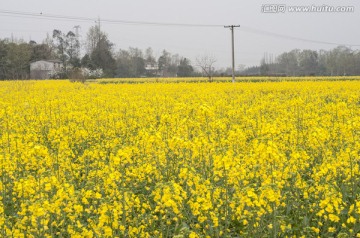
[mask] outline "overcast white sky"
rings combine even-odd
[[[305,0],[254,0],[250,1],[236,0],[125,0],[32,0],[0,0],[0,11],[6,10],[57,15],[119,20],[150,22],[223,25],[236,24],[243,26],[235,30],[235,43],[236,65],[243,64],[247,66],[257,65],[266,52],[268,56],[275,56],[295,48],[304,49],[331,49],[337,45],[319,44],[267,35],[252,33],[245,29],[251,28],[274,33],[317,41],[332,42],[348,45],[360,45],[360,0],[329,0],[325,1]],[[109,39],[115,44],[116,50],[130,47],[137,47],[141,49],[152,47],[156,57],[160,56],[162,50],[166,49],[172,53],[177,53],[194,61],[196,57],[204,55],[211,55],[217,59],[216,67],[231,67],[231,45],[230,30],[222,27],[214,27],[210,28],[198,27],[157,26],[139,25],[113,24],[102,22],[102,30],[108,33]],[[81,26],[80,33],[84,41],[86,33],[90,26],[96,23],[92,21],[59,20],[19,16],[0,13],[0,39],[7,38],[12,36],[26,40],[35,40],[40,44],[48,32],[51,36],[53,28],[65,32],[71,31],[76,24]],[[263,5],[272,3],[294,6],[326,5],[331,6],[355,6],[354,13],[292,13],[287,11],[283,13],[262,13],[261,9]],[[360,47],[353,46],[354,50]]]

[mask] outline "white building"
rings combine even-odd
[[[30,78],[33,79],[47,79],[51,77],[53,75],[62,70],[63,66],[62,62],[59,60],[39,60],[41,61],[37,61],[30,63]]]
[[[152,76],[158,76],[159,74],[159,68],[158,64],[154,63],[149,63],[145,65],[146,74]]]

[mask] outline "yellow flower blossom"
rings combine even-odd
[[[283,82],[253,83],[249,82],[225,83],[226,79],[218,79],[220,83],[172,83],[175,79],[157,79],[165,83],[130,84],[72,83],[63,80],[27,81],[0,81],[0,217],[1,237],[198,237],[272,237],[276,231],[278,237],[300,237],[329,235],[339,233],[355,234],[360,214],[360,203],[354,196],[354,187],[360,175],[359,159],[360,143],[360,89],[359,76],[350,81],[341,81],[342,78],[297,78],[285,77]],[[150,79],[116,79],[120,82],[137,82]],[[204,79],[180,79],[186,81]],[[253,79],[243,77],[240,81]]]

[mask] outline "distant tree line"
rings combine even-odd
[[[127,50],[121,49],[116,52],[106,33],[100,30],[100,27],[96,25],[91,27],[87,33],[85,43],[81,45],[78,37],[74,32],[70,31],[66,33],[56,29],[53,32],[52,36],[48,36],[41,44],[31,41],[28,43],[21,40],[0,39],[0,79],[25,79],[29,78],[30,72],[30,63],[35,61],[57,59],[61,61],[64,69],[56,76],[59,78],[69,78],[75,71],[78,75],[78,69],[85,69],[88,71],[95,71],[100,69],[103,77],[186,77],[195,75],[194,70],[189,60],[176,54],[172,54],[165,50],[162,53],[157,59],[154,55],[153,51],[150,47],[144,51],[140,49],[131,47]],[[83,55],[81,53],[85,47],[85,51]]]
[[[297,49],[283,53],[277,57],[274,62],[266,58],[262,58],[260,66],[250,67],[240,73],[244,75],[272,75],[295,76],[316,76],[320,75],[329,76],[356,75],[360,75],[360,51],[349,48],[345,46],[339,46],[329,51],[323,50],[318,51],[310,50],[301,50]]]
[[[195,65],[203,72],[196,72],[188,59],[164,50],[156,57],[151,47],[144,50],[132,47],[125,49],[115,50],[106,33],[100,30],[100,26],[94,25],[87,31],[85,43],[80,44],[78,35],[71,31],[65,33],[56,29],[39,44],[34,41],[26,42],[22,40],[0,39],[0,79],[28,79],[30,74],[30,63],[35,61],[56,59],[62,61],[63,69],[55,78],[68,78],[81,72],[87,72],[95,77],[134,77],[175,77],[206,76],[211,82],[212,76],[228,76],[232,74],[230,68],[217,70],[212,66],[215,59],[210,64],[202,58],[196,60]],[[360,51],[344,46],[340,46],[328,51],[301,50],[297,49],[283,53],[274,59],[263,58],[259,66],[237,69],[236,75],[277,75],[281,76],[342,75],[360,75]]]
[[[42,59],[52,59],[54,51],[48,44],[38,44],[32,40],[28,43],[21,41],[16,42],[5,39],[1,40],[0,38],[0,79],[25,79],[29,77],[29,64],[30,62]]]

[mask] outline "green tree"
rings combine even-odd
[[[143,58],[143,54],[141,50],[137,48],[134,48],[130,47],[128,51],[124,50],[120,50],[117,55],[116,58],[116,76],[119,77],[140,77],[144,75],[145,75],[145,59]]]
[[[81,63],[79,56],[80,48],[80,44],[76,35],[71,31],[69,31],[66,35],[59,30],[54,30],[53,33],[53,37],[58,56],[62,62],[65,72],[67,71],[67,67],[69,63],[72,67],[80,67]]]
[[[299,65],[300,69],[299,70],[301,75],[316,75],[318,71],[318,54],[316,51],[310,50],[303,50],[299,55]]]
[[[102,32],[99,25],[95,25],[95,26],[90,27],[87,33],[86,37],[86,41],[85,45],[86,49],[86,53],[89,55],[93,54],[92,53],[98,45],[98,44],[103,37],[106,36],[105,32]]]
[[[120,49],[117,55],[116,56],[116,77],[124,78],[127,77],[131,77],[130,69],[131,67],[131,58],[129,52],[125,50]]]
[[[184,58],[183,57],[180,61],[180,63],[177,70],[177,76],[182,77],[187,77],[192,76],[192,75],[194,71],[193,67],[191,65],[190,61],[188,59]]]
[[[299,70],[298,60],[299,58],[298,56],[300,51],[296,49],[289,52],[286,52],[282,54],[277,58],[278,64],[280,64],[281,72],[279,73],[284,73],[289,76],[296,76]]]
[[[7,75],[8,75],[9,66],[9,62],[7,58],[8,56],[9,46],[6,40],[0,40],[0,79],[8,79]]]
[[[162,55],[159,57],[158,62],[158,67],[161,75],[164,76],[168,76],[168,72],[171,61],[171,57],[170,53],[165,50],[163,50]]]
[[[62,61],[65,72],[67,69],[67,64],[69,57],[67,54],[68,44],[67,40],[66,39],[66,35],[64,34],[59,30],[55,30],[57,29],[53,30],[53,37],[56,49],[57,52],[56,52],[60,60]]]
[[[150,47],[146,49],[145,52],[145,62],[146,64],[155,65],[157,63],[155,57],[153,55],[153,51],[151,47]]]
[[[31,49],[29,44],[22,42],[17,43],[13,42],[8,43],[7,61],[8,65],[7,66],[8,68],[6,77],[9,79],[26,79],[29,77],[30,69],[29,65],[31,57]]]
[[[82,57],[81,62],[81,66],[85,68],[91,69],[92,70],[96,69],[96,68],[89,55],[87,54],[86,54]]]
[[[91,59],[94,64],[95,68],[100,68],[104,71],[104,75],[107,77],[112,77],[115,75],[116,67],[116,62],[114,58],[113,59],[112,50],[113,44],[109,41],[106,35],[103,35],[92,52],[91,53]]]
[[[66,36],[67,45],[66,54],[68,55],[69,59],[69,63],[74,67],[79,67],[81,66],[81,62],[79,57],[80,49],[80,44],[77,36],[71,31],[69,31]]]
[[[131,62],[131,76],[134,77],[139,77],[145,75],[145,62],[142,51],[140,49],[131,47],[130,46],[129,51]]]
[[[48,60],[54,58],[52,50],[47,44],[37,44],[37,43],[33,41],[29,43],[31,50],[31,58],[30,60],[31,62],[41,60]]]
[[[180,62],[180,58],[178,54],[171,54],[165,50],[163,50],[162,55],[159,57],[158,62],[158,66],[160,74],[164,77],[175,77],[177,74],[178,66]]]
[[[270,67],[269,64],[264,60],[266,59],[262,59],[260,66],[260,74],[263,75],[268,75],[270,71]]]

